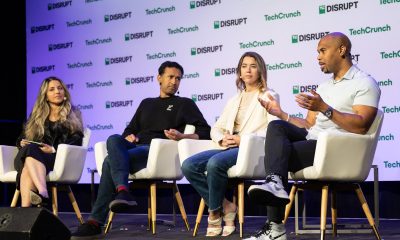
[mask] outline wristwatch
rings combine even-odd
[[[322,112],[328,119],[332,119],[333,113],[333,108],[329,106],[328,105],[328,109],[326,111]]]

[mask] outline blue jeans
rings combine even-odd
[[[103,163],[101,177],[96,200],[91,212],[89,219],[94,220],[102,224],[105,223],[109,209],[109,204],[114,198],[113,194],[118,186],[124,186],[128,189],[128,179],[129,173],[134,173],[146,167],[149,150],[149,145],[137,145],[126,140],[120,135],[116,134],[110,136],[107,140],[107,148],[108,154]]]
[[[225,150],[210,150],[199,153],[190,157],[183,162],[182,167],[182,172],[186,178],[205,201],[210,211],[220,210],[222,207],[223,200],[225,196],[225,192],[227,187],[228,177],[227,173],[228,169],[236,164],[238,153],[238,147]]]

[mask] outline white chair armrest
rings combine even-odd
[[[18,148],[16,146],[12,146],[0,145],[0,181],[3,182],[15,182],[16,180],[16,172],[14,166],[14,160],[18,152]]]
[[[59,144],[56,155],[55,164],[52,172],[51,170],[47,176],[47,180],[53,182],[58,181],[56,182],[75,183],[80,180],[84,166],[85,161],[87,152],[87,148],[82,146],[71,145],[65,144]]]
[[[187,139],[183,139],[178,142],[178,146],[179,156],[181,164],[182,164],[184,160],[185,160],[191,156],[203,151],[214,149],[218,149],[218,148],[215,143],[211,140],[203,140]]]
[[[101,176],[102,172],[102,166],[105,158],[108,154],[105,140],[101,142],[98,142],[94,145],[95,157],[96,166],[98,174]]]

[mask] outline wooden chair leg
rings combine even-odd
[[[243,233],[244,215],[244,181],[241,181],[238,185],[238,214],[240,231],[239,233],[241,238],[243,237]]]
[[[334,189],[332,189],[331,194],[331,207],[332,225],[332,234],[335,238],[337,235],[337,212],[336,195],[337,197],[336,190]]]
[[[293,185],[290,192],[289,197],[290,202],[286,205],[285,210],[285,214],[283,222],[284,224],[286,223],[290,213],[291,208],[293,204],[296,193],[297,193],[298,187],[296,184],[293,184]]]
[[[375,224],[375,222],[371,212],[365,198],[363,193],[359,185],[357,184],[355,191],[361,204],[362,208],[375,235],[376,239],[381,240],[381,237]]]
[[[182,198],[178,187],[176,183],[176,181],[174,181],[174,185],[173,186],[175,190],[174,189],[175,194],[175,198],[177,202],[178,207],[179,207],[182,218],[188,231],[190,230],[190,226],[188,221],[186,212],[184,206]]]
[[[202,198],[199,205],[198,214],[197,213],[196,221],[193,233],[193,237],[195,237],[197,233],[201,220],[204,210],[205,206],[205,202],[203,198]]]
[[[109,231],[112,225],[113,218],[115,214],[114,212],[110,211],[109,214],[109,216],[105,230],[104,234],[105,233],[106,235]]]
[[[326,185],[322,187],[321,207],[321,213],[320,226],[321,236],[321,240],[323,240],[325,239],[326,223],[327,212],[328,196],[328,185]]]
[[[67,186],[68,196],[71,202],[73,208],[75,212],[79,222],[82,224],[84,223],[84,221],[82,216],[80,210],[73,193],[70,186],[69,185]]]
[[[16,207],[20,194],[20,191],[17,189],[16,189],[12,200],[10,208],[11,207]]]
[[[156,183],[152,183],[150,186],[151,202],[151,210],[152,228],[152,233],[155,234],[156,232]]]
[[[152,229],[152,225],[151,210],[151,195],[149,190],[148,193],[148,226],[147,230],[150,231]]]
[[[52,202],[53,214],[56,216],[58,216],[58,202],[57,191],[57,187],[56,185],[51,187],[52,193]]]

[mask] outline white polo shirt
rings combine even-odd
[[[345,113],[353,113],[351,108],[355,105],[364,105],[378,108],[381,91],[375,79],[368,74],[359,69],[358,67],[353,65],[347,72],[342,79],[335,81],[332,76],[328,81],[321,84],[316,91],[326,103],[336,110]],[[317,139],[320,132],[325,131],[334,131],[347,132],[346,130],[342,129],[336,124],[321,113],[322,112],[318,112],[315,125],[310,128],[308,132],[307,139]]]

